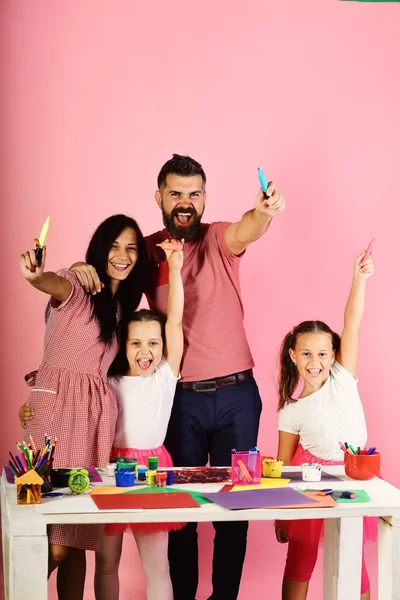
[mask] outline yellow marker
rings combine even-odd
[[[47,218],[42,228],[39,238],[39,244],[40,248],[43,248],[45,242],[49,227],[50,223],[50,217],[47,217]]]

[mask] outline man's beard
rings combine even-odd
[[[188,208],[184,210],[185,213],[189,213],[193,215],[193,219],[190,225],[186,226],[176,224],[174,217],[180,212],[184,212],[182,208],[174,208],[169,215],[165,210],[161,205],[164,226],[172,239],[181,240],[182,238],[187,242],[193,241],[198,235],[203,212],[200,216],[193,208]]]

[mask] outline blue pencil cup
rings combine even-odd
[[[130,487],[134,486],[135,482],[135,471],[130,469],[118,469],[115,473],[116,487]]]

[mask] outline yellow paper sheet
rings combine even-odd
[[[286,487],[289,483],[291,479],[273,478],[261,478],[261,484],[255,485],[238,486],[234,486],[230,491],[232,492],[236,491],[253,490],[260,489],[277,488]]]
[[[97,486],[92,490],[91,495],[106,494],[115,494],[126,493],[131,488],[112,486]]]

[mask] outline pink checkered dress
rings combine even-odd
[[[43,447],[45,434],[58,439],[54,457],[54,468],[104,466],[108,463],[114,436],[117,414],[116,395],[107,382],[107,371],[117,352],[117,340],[108,347],[98,340],[99,327],[96,319],[92,318],[92,306],[89,295],[84,291],[75,275],[70,270],[63,270],[59,273],[72,283],[71,295],[58,307],[51,303],[50,313],[47,323],[43,359],[38,371],[29,379],[28,384],[32,386],[29,406],[35,409],[34,419],[27,424],[26,437],[32,435],[38,447]],[[82,549],[95,550],[100,546],[104,525],[51,525],[48,530],[49,542]]]

